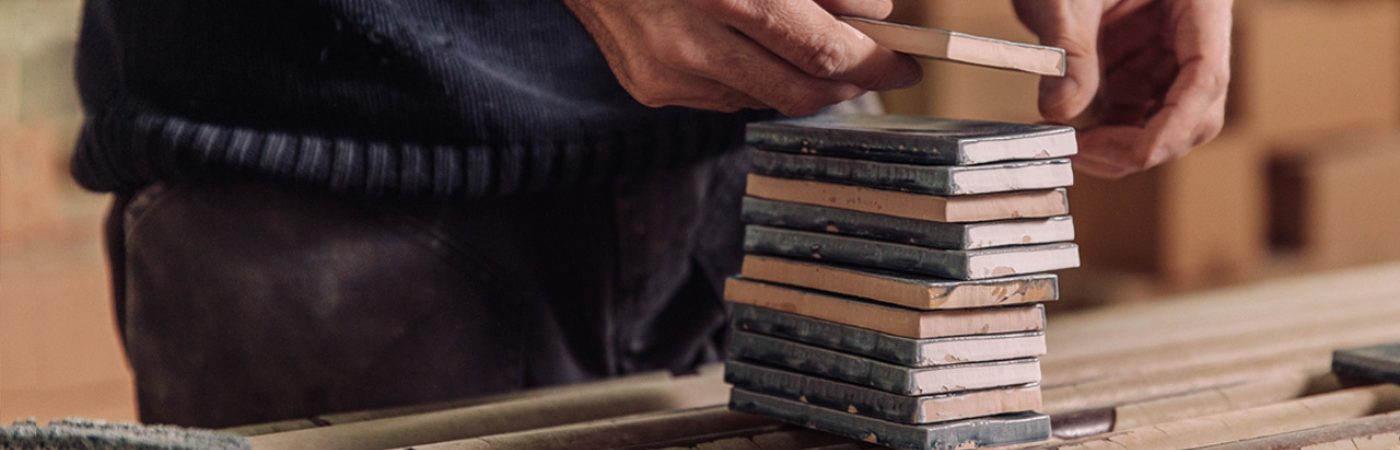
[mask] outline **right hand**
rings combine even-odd
[[[883,19],[893,8],[889,0],[563,0],[592,35],[622,86],[639,102],[649,107],[678,106],[730,112],[745,108],[777,110],[788,116],[806,116],[824,107],[859,96],[868,90],[887,90],[915,85],[921,78],[921,68],[909,57],[882,47],[858,31],[835,18],[835,14]]]

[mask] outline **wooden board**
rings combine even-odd
[[[882,362],[869,358],[744,331],[733,331],[730,343],[730,357],[739,360],[749,360],[817,376],[833,379],[903,395],[928,395],[1038,383],[1040,379],[1039,362],[1034,358],[916,368]]]
[[[738,388],[863,416],[900,423],[921,424],[1036,410],[1041,406],[1039,387],[1033,384],[1012,387],[923,396],[904,396],[852,384],[805,375],[777,368],[740,361],[730,361],[726,366],[725,380]]]
[[[856,28],[880,45],[895,51],[921,57],[993,68],[1006,69],[1050,76],[1061,76],[1065,75],[1066,59],[1065,49],[1010,41],[940,29],[919,27],[857,17],[844,16],[839,18]]]
[[[745,223],[815,232],[822,232],[941,249],[974,249],[1071,241],[1075,238],[1073,219],[1069,216],[966,223],[951,223],[917,220],[836,208],[769,200],[753,197],[745,197],[742,204],[742,216]]]
[[[913,339],[881,333],[871,330],[783,312],[736,303],[732,309],[732,321],[734,329],[768,335],[864,356],[896,364],[920,367],[1043,356],[1046,350],[1044,333],[1038,332],[961,336],[925,339]]]
[[[954,250],[936,249],[828,234],[750,225],[746,227],[744,246],[746,252],[861,266],[894,271],[916,273],[962,280],[975,280],[1028,274],[1077,267],[1079,263],[1077,245],[1070,243],[1044,244],[968,250]]]
[[[858,211],[919,220],[939,222],[975,222],[1027,218],[1040,218],[1064,215],[1069,213],[1066,191],[1062,189],[1053,189],[967,196],[936,196],[804,180],[783,179],[754,174],[749,174],[746,194],[759,198]]]
[[[760,255],[745,255],[741,272],[745,278],[840,294],[922,310],[975,308],[1055,301],[1060,297],[1056,274],[1036,274],[981,280],[951,280],[882,270],[804,261]]]
[[[969,166],[919,165],[758,150],[753,150],[753,172],[774,177],[804,179],[875,188],[934,195],[969,195],[1064,187],[1073,185],[1074,176],[1068,159],[1056,159],[995,163]]]
[[[771,417],[790,423],[896,449],[962,449],[1040,441],[1049,438],[1050,423],[1047,416],[1031,413],[1014,414],[925,425],[908,425],[853,415],[735,388],[731,396],[730,407],[735,410]]]
[[[732,278],[726,281],[724,296],[725,300],[844,324],[908,338],[920,339],[959,336],[1042,331],[1045,326],[1043,305],[1034,304],[987,308],[926,311],[908,309],[853,298],[782,286],[740,278]]]
[[[762,149],[902,163],[967,165],[1003,161],[1061,158],[1077,154],[1077,144],[1073,128],[1065,126],[947,119],[917,116],[881,115],[815,115],[810,117],[750,123],[747,128],[746,141],[749,145]]]

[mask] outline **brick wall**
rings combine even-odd
[[[68,175],[68,160],[81,117],[72,75],[72,64],[80,4],[78,0],[0,0],[0,426],[20,417],[37,417],[40,421],[71,415],[123,420],[135,418],[131,379],[123,359],[112,316],[106,273],[98,237],[106,197],[81,191]]]

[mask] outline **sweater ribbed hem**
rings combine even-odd
[[[255,129],[199,121],[132,108],[115,107],[98,116],[90,116],[83,127],[72,162],[73,176],[86,189],[102,192],[130,191],[155,182],[230,175],[282,181],[344,193],[381,197],[420,198],[498,196],[555,190],[597,184],[627,173],[678,166],[736,148],[741,144],[746,115],[697,114],[693,119],[677,119],[653,127],[605,130],[569,138],[548,136],[472,144],[422,144]]]

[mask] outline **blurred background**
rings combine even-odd
[[[1084,268],[1063,273],[1064,300],[1051,309],[1084,308],[1109,302],[1159,301],[1175,294],[1400,258],[1400,0],[1237,0],[1233,73],[1226,132],[1182,161],[1121,180],[1105,181],[1080,177],[1070,192]],[[71,76],[80,0],[0,0],[0,424],[31,415],[45,419],[70,415],[131,420],[135,415],[130,375],[124,363],[112,317],[99,231],[107,198],[79,190],[68,176],[67,163],[81,115]],[[1030,122],[1037,120],[1035,76],[927,62],[924,84],[883,95],[889,112]],[[942,27],[1013,40],[1036,41],[1017,21],[1007,0],[897,0],[896,21]]]

